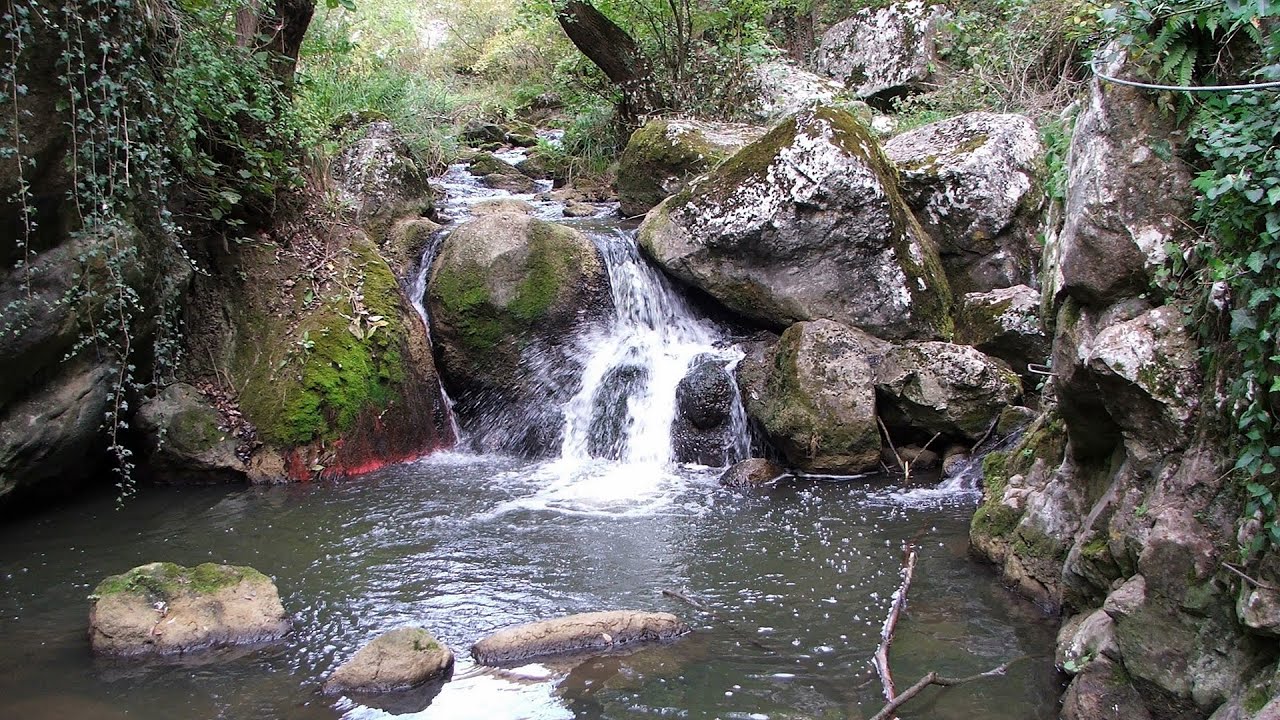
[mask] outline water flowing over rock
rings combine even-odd
[[[752,109],[755,115],[762,120],[771,122],[817,105],[831,104],[847,91],[841,83],[808,71],[784,58],[766,60],[754,68],[755,101]]]
[[[622,610],[585,613],[508,628],[480,640],[472,648],[472,656],[482,665],[510,665],[538,657],[587,651],[598,652],[641,643],[670,640],[690,632],[690,628],[675,616],[668,613]]]
[[[89,636],[94,653],[110,655],[175,654],[209,647],[264,642],[279,639],[289,630],[290,622],[281,604],[276,587],[269,578],[250,567],[208,564],[187,568],[170,563],[151,563],[105,579],[94,590],[89,617]]]
[[[893,346],[859,330],[825,320],[796,323],[783,334],[777,346],[763,358],[748,356],[743,362],[739,378],[761,375],[762,381],[757,388],[749,381],[743,384],[742,392],[748,415],[761,424],[772,444],[780,450],[790,464],[805,471],[855,473],[878,467],[882,440],[876,419],[876,396],[872,369]]]
[[[726,466],[736,453],[734,411],[738,407],[737,388],[724,360],[709,355],[693,359],[688,373],[676,387],[676,419],[672,426],[673,455],[678,462],[690,462],[712,466]]]
[[[228,428],[218,409],[214,407],[192,386],[179,383],[165,388],[157,397],[145,402],[139,410],[134,424],[146,435],[149,449],[148,470],[152,476],[171,483],[233,482],[245,480],[247,469],[237,454],[238,439]]]
[[[859,98],[892,97],[904,94],[929,78],[932,64],[937,60],[936,44],[941,23],[949,14],[942,5],[927,5],[919,0],[910,0],[879,9],[865,8],[826,31],[817,50],[816,63],[818,71],[843,83]]]
[[[842,322],[890,339],[937,337],[949,323],[950,292],[934,248],[897,193],[894,174],[869,132],[845,111],[823,107],[791,117],[684,190],[650,212],[638,234],[643,249],[677,279],[704,290],[734,312],[780,330],[797,321],[824,318]]]
[[[880,402],[880,413],[888,428],[939,433],[974,441],[985,435],[1005,407],[1019,398],[1022,391],[1020,379],[1002,362],[988,357],[971,347],[939,342],[924,342],[898,347],[885,354],[874,370],[874,381]]]
[[[748,125],[688,120],[653,119],[633,133],[619,160],[617,187],[622,215],[630,217],[642,215],[671,195],[685,188],[689,180],[706,172],[725,159],[764,134],[764,129]]]
[[[902,193],[939,249],[940,258],[954,293],[980,292],[1022,284],[1035,284],[1040,257],[1039,232],[1044,150],[1033,120],[1016,114],[969,113],[898,135],[884,143],[885,153],[902,171]]]
[[[559,447],[562,424],[560,406],[577,392],[583,367],[580,357],[567,346],[586,325],[605,319],[612,306],[608,276],[598,248],[578,231],[518,213],[494,213],[463,223],[446,238],[433,264],[427,296],[442,375],[458,405],[458,414],[481,448],[545,455]]]
[[[956,343],[972,346],[985,354],[1005,361],[1022,377],[1024,386],[1033,388],[1043,377],[1030,372],[1027,365],[1047,363],[1050,352],[1050,341],[1040,316],[1040,293],[1029,287],[1020,285],[981,293],[968,293],[962,297],[957,314],[954,339]]]
[[[376,637],[335,670],[323,685],[324,692],[331,694],[348,693],[383,693],[413,688],[433,680],[444,678],[451,672],[454,662],[453,653],[424,628],[406,627],[384,633]]]

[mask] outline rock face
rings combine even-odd
[[[282,607],[276,587],[269,578],[252,568],[206,563],[190,569],[170,563],[151,563],[105,579],[94,590],[89,617],[90,642],[95,653],[109,655],[174,654],[215,646],[263,642],[279,639],[288,631],[290,622]]]
[[[797,321],[824,318],[852,325],[886,338],[932,338],[949,326],[950,292],[934,248],[897,193],[894,174],[866,129],[845,111],[821,107],[789,118],[682,192],[652,210],[638,233],[644,250],[677,279],[704,290],[734,312],[777,329]]]
[[[735,398],[734,380],[725,367],[725,362],[709,356],[694,359],[687,374],[676,387],[677,415],[672,427],[673,451],[677,462],[690,462],[713,466],[724,466],[732,448],[732,415]]]
[[[949,14],[941,5],[929,6],[919,0],[909,0],[877,10],[866,8],[830,28],[823,36],[815,58],[818,72],[843,83],[859,98],[895,97],[905,93],[929,78],[931,72],[930,67],[936,60],[936,45],[940,24]]]
[[[150,473],[164,482],[179,483],[236,482],[245,480],[247,469],[237,454],[238,438],[227,429],[227,425],[217,408],[213,407],[193,386],[179,382],[166,388],[156,397],[143,404],[134,423],[147,437],[150,452],[147,466]]]
[[[830,104],[846,92],[844,85],[828,78],[808,71],[783,58],[767,60],[754,68],[755,99],[754,114],[763,121],[771,122],[818,105]]]
[[[1005,407],[1019,398],[1022,390],[1019,378],[1003,363],[988,357],[971,347],[939,342],[924,342],[898,347],[885,354],[874,372],[874,383],[881,406],[880,414],[889,429],[923,430],[976,441],[987,432]]]
[[[483,448],[509,450],[536,456],[556,449],[563,424],[558,412],[560,404],[577,391],[581,367],[565,344],[571,342],[576,330],[608,313],[612,304],[606,269],[596,247],[577,231],[520,214],[499,212],[475,219],[460,226],[444,241],[432,268],[427,297],[443,379],[458,404],[459,417],[474,424],[468,428]]]
[[[685,188],[690,179],[704,173],[762,135],[764,130],[755,126],[687,120],[654,119],[633,133],[619,160],[617,188],[622,215],[630,217],[643,215],[666,198]]]
[[[824,320],[793,324],[782,336],[776,347],[761,360],[749,356],[740,366],[739,376],[748,415],[762,426],[772,444],[784,454],[790,464],[805,471],[856,473],[879,466],[881,438],[876,419],[876,397],[872,368],[892,346],[861,331]],[[755,373],[764,376],[759,388],[741,380]]]
[[[954,293],[980,292],[1035,282],[1039,261],[1039,211],[1042,203],[1043,149],[1035,123],[1024,115],[972,113],[944,120],[894,137],[884,144],[885,153],[902,172],[902,193],[939,249],[940,257]]]
[[[1032,388],[1044,378],[1027,370],[1029,364],[1047,364],[1050,352],[1050,341],[1040,317],[1040,294],[1030,287],[1020,285],[981,293],[968,293],[961,298],[956,320],[954,341],[960,344],[970,345],[987,355],[1003,360],[1022,377],[1024,386]]]
[[[623,610],[585,613],[508,628],[482,639],[472,647],[472,655],[479,664],[492,666],[513,665],[535,657],[589,651],[602,651],[647,642],[670,640],[690,632],[690,628],[673,614]]]
[[[362,648],[351,658],[336,669],[323,685],[324,692],[329,694],[352,693],[378,693],[409,689],[445,677],[451,672],[454,661],[453,653],[424,628],[406,627],[383,633]]]
[[[748,488],[764,486],[786,474],[786,469],[768,460],[760,458],[751,458],[734,464],[723,473],[719,479],[719,484],[726,487],[739,488]]]

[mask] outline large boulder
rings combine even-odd
[[[938,60],[936,46],[941,24],[949,15],[942,5],[927,5],[920,0],[909,0],[878,9],[865,8],[827,30],[821,41],[815,58],[818,71],[843,83],[859,98],[894,98],[915,89],[930,77],[932,65]]]
[[[491,666],[512,665],[535,657],[590,651],[605,651],[624,646],[673,639],[690,632],[689,626],[670,613],[622,610],[584,613],[512,627],[487,636],[473,645],[471,654],[478,663]]]
[[[968,346],[939,342],[923,342],[894,348],[883,356],[874,373],[874,382],[881,406],[880,413],[886,425],[892,429],[938,433],[975,441],[986,434],[1005,408],[1019,398],[1022,391],[1020,379],[1003,362],[995,360]]]
[[[1193,230],[1186,222],[1192,203],[1191,172],[1167,138],[1176,138],[1175,118],[1159,109],[1148,92],[1094,79],[1087,104],[1077,120],[1068,157],[1069,171],[1064,225],[1060,232],[1049,236],[1046,281],[1048,296],[1060,302],[1065,294],[1086,305],[1101,307],[1122,298],[1151,292],[1154,274],[1166,260],[1170,243],[1184,246]],[[1132,72],[1121,53],[1115,53],[1116,59],[1101,69],[1109,75],[1127,76]]]
[[[354,212],[358,222],[366,223],[409,216],[429,217],[434,215],[434,191],[429,182],[430,174],[416,159],[407,143],[389,121],[374,121],[358,129],[354,140],[335,155],[330,169],[338,199]]]
[[[864,126],[843,110],[825,107],[795,115],[650,212],[638,234],[645,251],[676,278],[705,291],[734,312],[779,330],[797,321],[825,318],[858,327],[885,338],[933,338],[949,327],[950,292],[934,248],[898,194],[895,173]]]
[[[633,133],[619,160],[617,186],[621,212],[628,217],[642,215],[671,195],[683,189],[691,178],[702,174],[764,134],[763,128],[748,125],[690,120],[653,119]]]
[[[1043,194],[1040,189],[1044,152],[1035,123],[1025,116],[979,112],[958,116],[895,136],[884,144],[885,153],[901,171],[903,195],[936,245],[954,293],[978,292],[1035,282],[1041,248],[1037,237]]]
[[[444,677],[452,670],[454,659],[453,653],[424,628],[406,627],[383,633],[358,650],[351,658],[338,667],[324,683],[323,691],[330,694],[351,693],[383,693],[413,688]]]
[[[135,420],[135,426],[145,434],[149,451],[147,469],[155,477],[165,482],[182,483],[234,482],[245,480],[247,469],[237,452],[239,441],[226,418],[196,388],[184,383],[177,383],[168,387],[142,405]]]
[[[842,83],[808,71],[784,58],[774,58],[756,65],[753,71],[754,101],[750,108],[760,120],[771,122],[817,105],[831,104],[844,94],[846,89]]]
[[[713,466],[725,466],[732,458],[734,448],[733,417],[736,395],[733,378],[725,367],[725,361],[711,356],[701,356],[694,359],[686,376],[676,385],[676,417],[672,425],[672,443],[675,459],[679,462],[690,462]]]
[[[206,563],[189,568],[170,563],[157,562],[139,566],[125,573],[106,578],[93,590],[89,620],[90,643],[95,653],[109,655],[176,654],[209,647],[264,642],[281,638],[289,629],[290,621],[282,606],[276,586],[268,577],[250,567]]]
[[[763,380],[759,387],[743,386],[742,393],[748,415],[762,427],[772,444],[782,452],[790,465],[805,471],[855,473],[878,467],[882,442],[876,418],[876,395],[872,369],[893,347],[857,329],[826,320],[797,323],[784,333],[776,347],[761,361],[749,356],[740,367],[739,380],[761,373]]]
[[[558,408],[577,391],[582,362],[570,347],[577,332],[593,321],[604,318],[612,306],[608,275],[598,249],[581,232],[518,213],[497,212],[472,220],[458,227],[443,243],[433,265],[426,295],[443,379],[457,403],[458,415],[484,449],[517,451],[533,455],[549,453],[558,446],[563,421]]]
[[[1027,369],[1029,364],[1047,364],[1050,352],[1050,341],[1040,316],[1040,294],[1028,286],[1021,285],[982,293],[968,293],[961,298],[956,316],[954,341],[959,344],[970,345],[985,354],[1005,361],[1022,377],[1024,384],[1033,387],[1044,376],[1038,376]]]

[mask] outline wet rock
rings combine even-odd
[[[269,578],[250,567],[206,563],[190,568],[159,562],[137,567],[123,574],[108,577],[94,589],[89,616],[90,643],[95,653],[111,655],[167,654],[182,653],[207,647],[264,642],[279,639],[289,630],[290,622],[281,604],[276,587]]]
[[[556,450],[563,422],[559,407],[577,391],[583,360],[569,346],[578,331],[608,315],[612,305],[607,273],[597,247],[576,230],[515,213],[495,213],[461,224],[442,244],[431,273],[426,295],[443,379],[458,404],[458,416],[483,449],[513,451],[537,456]]]
[[[407,626],[381,634],[359,650],[351,658],[336,669],[323,685],[324,692],[329,694],[352,693],[382,693],[413,688],[433,680],[444,678],[453,670],[454,654],[425,629]]]
[[[926,342],[897,347],[885,354],[882,362],[875,368],[874,381],[881,407],[880,414],[888,428],[942,433],[975,441],[984,435],[1005,407],[1021,396],[1021,381],[1007,366],[967,346],[936,342]]]
[[[736,463],[727,469],[719,478],[719,484],[726,487],[739,488],[747,488],[764,486],[786,475],[788,470],[768,460],[760,458],[751,458]]]
[[[495,198],[476,203],[470,209],[471,217],[480,217],[493,214],[504,213],[520,213],[530,215],[535,211],[532,204],[526,201],[510,198]]]
[[[513,176],[521,174],[517,167],[487,152],[481,152],[475,154],[468,162],[470,172],[478,177],[484,177],[490,175],[498,175]]]
[[[984,292],[998,288],[1035,283],[1040,256],[1039,231],[1044,152],[1035,123],[1025,116],[1011,114],[968,113],[895,136],[884,144],[885,153],[902,171],[902,193],[924,228],[938,245],[941,260],[954,293]]]
[[[653,119],[633,133],[619,160],[617,187],[622,214],[628,218],[643,215],[666,198],[685,188],[689,180],[706,172],[764,134],[764,129],[748,125],[691,120]]]
[[[434,235],[442,229],[441,225],[432,220],[421,217],[407,217],[394,222],[388,229],[378,246],[380,253],[406,286],[410,285],[409,277],[420,267],[424,252]]]
[[[619,460],[624,457],[631,418],[629,411],[629,399],[644,389],[649,379],[648,368],[637,365],[618,365],[608,371],[592,399],[592,418],[588,432],[588,451],[591,456]]]
[[[188,483],[244,482],[247,469],[236,453],[239,440],[226,428],[227,424],[217,408],[213,407],[193,386],[177,383],[166,388],[156,397],[143,403],[135,420],[135,426],[145,434],[149,454],[147,468],[154,477],[164,482]]]
[[[956,318],[954,341],[959,344],[970,345],[986,354],[1003,360],[1022,377],[1025,386],[1033,388],[1043,382],[1046,377],[1030,372],[1028,364],[1045,365],[1050,355],[1050,341],[1040,317],[1040,293],[1024,284],[982,293],[968,293],[961,298]]]
[[[1073,679],[1064,696],[1061,716],[1062,720],[1152,720],[1143,702],[1142,698],[1134,688],[1121,665],[1108,659],[1103,658],[1088,664],[1083,671]]]
[[[1100,307],[1122,298],[1150,292],[1155,271],[1165,262],[1169,242],[1185,246],[1192,229],[1182,220],[1190,216],[1192,198],[1191,173],[1170,141],[1177,138],[1173,118],[1159,110],[1148,92],[1093,80],[1087,105],[1076,121],[1068,159],[1069,171],[1064,227],[1046,244],[1048,296],[1060,301],[1066,294],[1087,305]],[[1121,52],[1113,53],[1107,49],[1102,56],[1117,58],[1100,70],[1112,76],[1126,77],[1134,74]]]
[[[932,64],[936,62],[936,44],[941,24],[949,15],[942,5],[929,6],[919,0],[910,0],[879,9],[865,8],[830,28],[823,36],[816,54],[817,71],[843,83],[859,98],[890,98],[899,96],[917,87],[930,77]]]
[[[755,101],[751,109],[759,119],[770,122],[819,105],[830,104],[838,99],[846,90],[843,84],[826,77],[810,72],[784,58],[774,58],[761,63],[754,68]]]
[[[953,446],[959,449],[954,452],[950,449],[944,455],[942,462],[943,475],[948,478],[955,477],[967,469],[972,461],[970,455],[960,446]]]
[[[411,216],[430,217],[434,212],[434,192],[429,182],[429,173],[417,163],[409,146],[389,121],[375,121],[361,128],[356,140],[340,151],[331,163],[331,173],[339,200],[352,209],[361,223],[375,223],[381,220]]]
[[[481,180],[487,187],[497,190],[501,190],[515,194],[532,194],[538,191],[537,183],[531,178],[519,173],[512,175],[495,173],[482,176]]]
[[[590,651],[604,651],[619,647],[641,643],[670,640],[690,632],[690,628],[675,616],[668,613],[623,610],[584,613],[551,620],[536,622],[502,630],[478,641],[472,648],[472,655],[479,664],[492,666],[511,665],[534,657]]]
[[[747,415],[761,425],[772,444],[782,452],[790,465],[807,471],[849,473],[861,472],[878,466],[881,440],[876,420],[876,398],[871,369],[892,346],[864,332],[827,320],[798,323],[788,329],[760,366],[764,376],[761,388],[742,387]],[[749,355],[744,372],[750,375],[752,362]]]
[[[678,384],[676,390],[677,415],[672,427],[673,451],[677,462],[690,462],[713,466],[724,466],[732,451],[732,414],[735,397],[734,381],[724,366],[724,361],[711,357],[701,357],[694,360],[688,373]]]
[[[649,213],[638,234],[641,247],[673,276],[703,290],[737,314],[775,328],[784,328],[797,321],[824,318],[848,324],[889,339],[936,337],[949,322],[950,293],[934,248],[897,193],[894,173],[865,127],[844,111],[826,107],[793,116]]]
[[[554,150],[547,150],[540,147],[536,147],[527,152],[525,159],[516,164],[516,168],[523,174],[536,180],[551,180],[554,187],[561,187],[565,185],[569,176],[568,162],[564,155]]]
[[[590,217],[596,214],[596,207],[589,204],[576,201],[567,202],[562,212],[565,217],[576,218]]]

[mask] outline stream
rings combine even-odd
[[[870,663],[899,577],[906,542],[920,549],[915,577],[890,655],[900,689],[929,671],[966,676],[1026,655],[1006,675],[920,696],[899,713],[900,718],[1034,720],[1056,718],[1061,684],[1051,658],[1056,624],[1000,585],[992,570],[969,557],[967,527],[977,498],[974,491],[922,476],[905,488],[882,476],[832,482],[806,480],[750,494],[721,489],[716,481],[722,469],[672,463],[669,439],[676,384],[693,358],[710,354],[730,368],[741,356],[720,329],[698,316],[639,254],[602,205],[599,217],[570,221],[590,235],[606,257],[619,311],[611,330],[585,341],[582,389],[565,407],[566,430],[560,458],[541,462],[449,451],[346,481],[245,488],[146,488],[117,511],[112,495],[84,497],[0,529],[0,718],[386,718],[405,711],[395,704],[320,695],[322,678],[377,634],[411,623],[428,628],[458,654],[454,675],[426,709],[400,716],[448,720],[680,718],[766,719],[871,717],[884,703],[880,683]],[[280,643],[153,661],[93,659],[86,639],[88,595],[101,578],[156,559],[189,565],[211,561],[255,566],[275,579],[295,628]],[[679,641],[615,655],[496,670],[476,667],[466,653],[472,643],[495,629],[576,612],[628,608],[674,612],[696,629]],[[629,401],[625,432],[610,459],[591,456],[592,398],[611,370],[628,362],[648,369]],[[481,189],[457,166],[445,177],[447,213],[460,220],[471,203],[507,194]],[[738,409],[725,462],[747,455],[748,443]],[[662,593],[674,588],[715,611],[713,617]],[[558,219],[558,203],[517,195],[533,202],[538,216]]]

